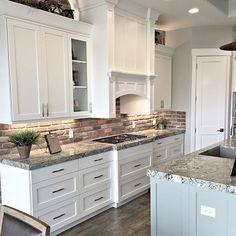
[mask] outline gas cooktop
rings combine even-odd
[[[134,141],[140,139],[147,138],[147,136],[143,135],[126,134],[121,134],[119,135],[111,136],[103,138],[93,140],[93,141],[98,142],[113,144],[117,144],[122,143],[128,141]]]

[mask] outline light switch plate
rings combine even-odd
[[[202,205],[201,206],[201,215],[202,215],[214,218],[216,217],[216,209],[214,208]]]

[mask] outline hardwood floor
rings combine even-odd
[[[148,193],[117,209],[113,208],[92,218],[69,230],[59,235],[62,236],[150,236],[150,194]]]

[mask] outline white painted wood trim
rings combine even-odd
[[[226,94],[230,94],[228,95],[231,96],[230,91],[231,78],[230,65],[230,57],[232,56],[232,52],[227,51],[223,51],[219,49],[192,49],[192,79],[191,100],[191,129],[190,152],[191,152],[195,151],[196,145],[195,147],[196,139],[195,141],[196,117],[195,115],[196,111],[196,101],[195,103],[196,95],[196,88],[197,68],[197,57],[202,56],[226,56],[228,57],[227,61],[228,67],[228,71],[226,89]],[[226,108],[225,112],[226,118],[225,117],[226,122],[225,127],[229,128],[227,129],[225,134],[225,138],[229,138],[230,134],[230,110],[229,106],[230,102],[230,97],[226,97]]]
[[[155,51],[156,55],[159,54],[171,56],[173,56],[175,50],[172,48],[162,45],[156,45],[155,47]]]
[[[192,54],[193,58],[195,56],[231,56],[232,54],[233,53],[229,51],[225,51],[215,48],[217,49],[192,49]]]

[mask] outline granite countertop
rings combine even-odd
[[[174,160],[149,168],[148,172],[148,176],[152,178],[156,178],[161,180],[165,180],[179,183],[188,184],[194,185],[198,187],[225,192],[233,194],[236,194],[236,177],[230,177],[231,173],[234,163],[234,159],[230,158],[225,158],[200,155],[200,153],[212,148],[222,145],[222,146],[235,149],[236,147],[236,140],[226,140],[193,153],[186,155]]]
[[[120,150],[135,146],[152,142],[158,139],[185,133],[185,131],[183,130],[170,129],[166,130],[159,130],[152,129],[143,131],[134,132],[134,134],[146,135],[148,137],[141,139],[122,143],[114,145],[115,144],[109,144],[94,142],[91,140],[79,142],[62,146],[62,152],[55,154],[51,155],[47,152],[45,152],[45,149],[39,150],[35,150],[31,151],[30,158],[26,159],[20,159],[18,154],[5,155],[0,157],[0,163],[4,164],[27,170],[32,170],[37,169],[64,162],[74,160],[101,153],[114,150]]]

